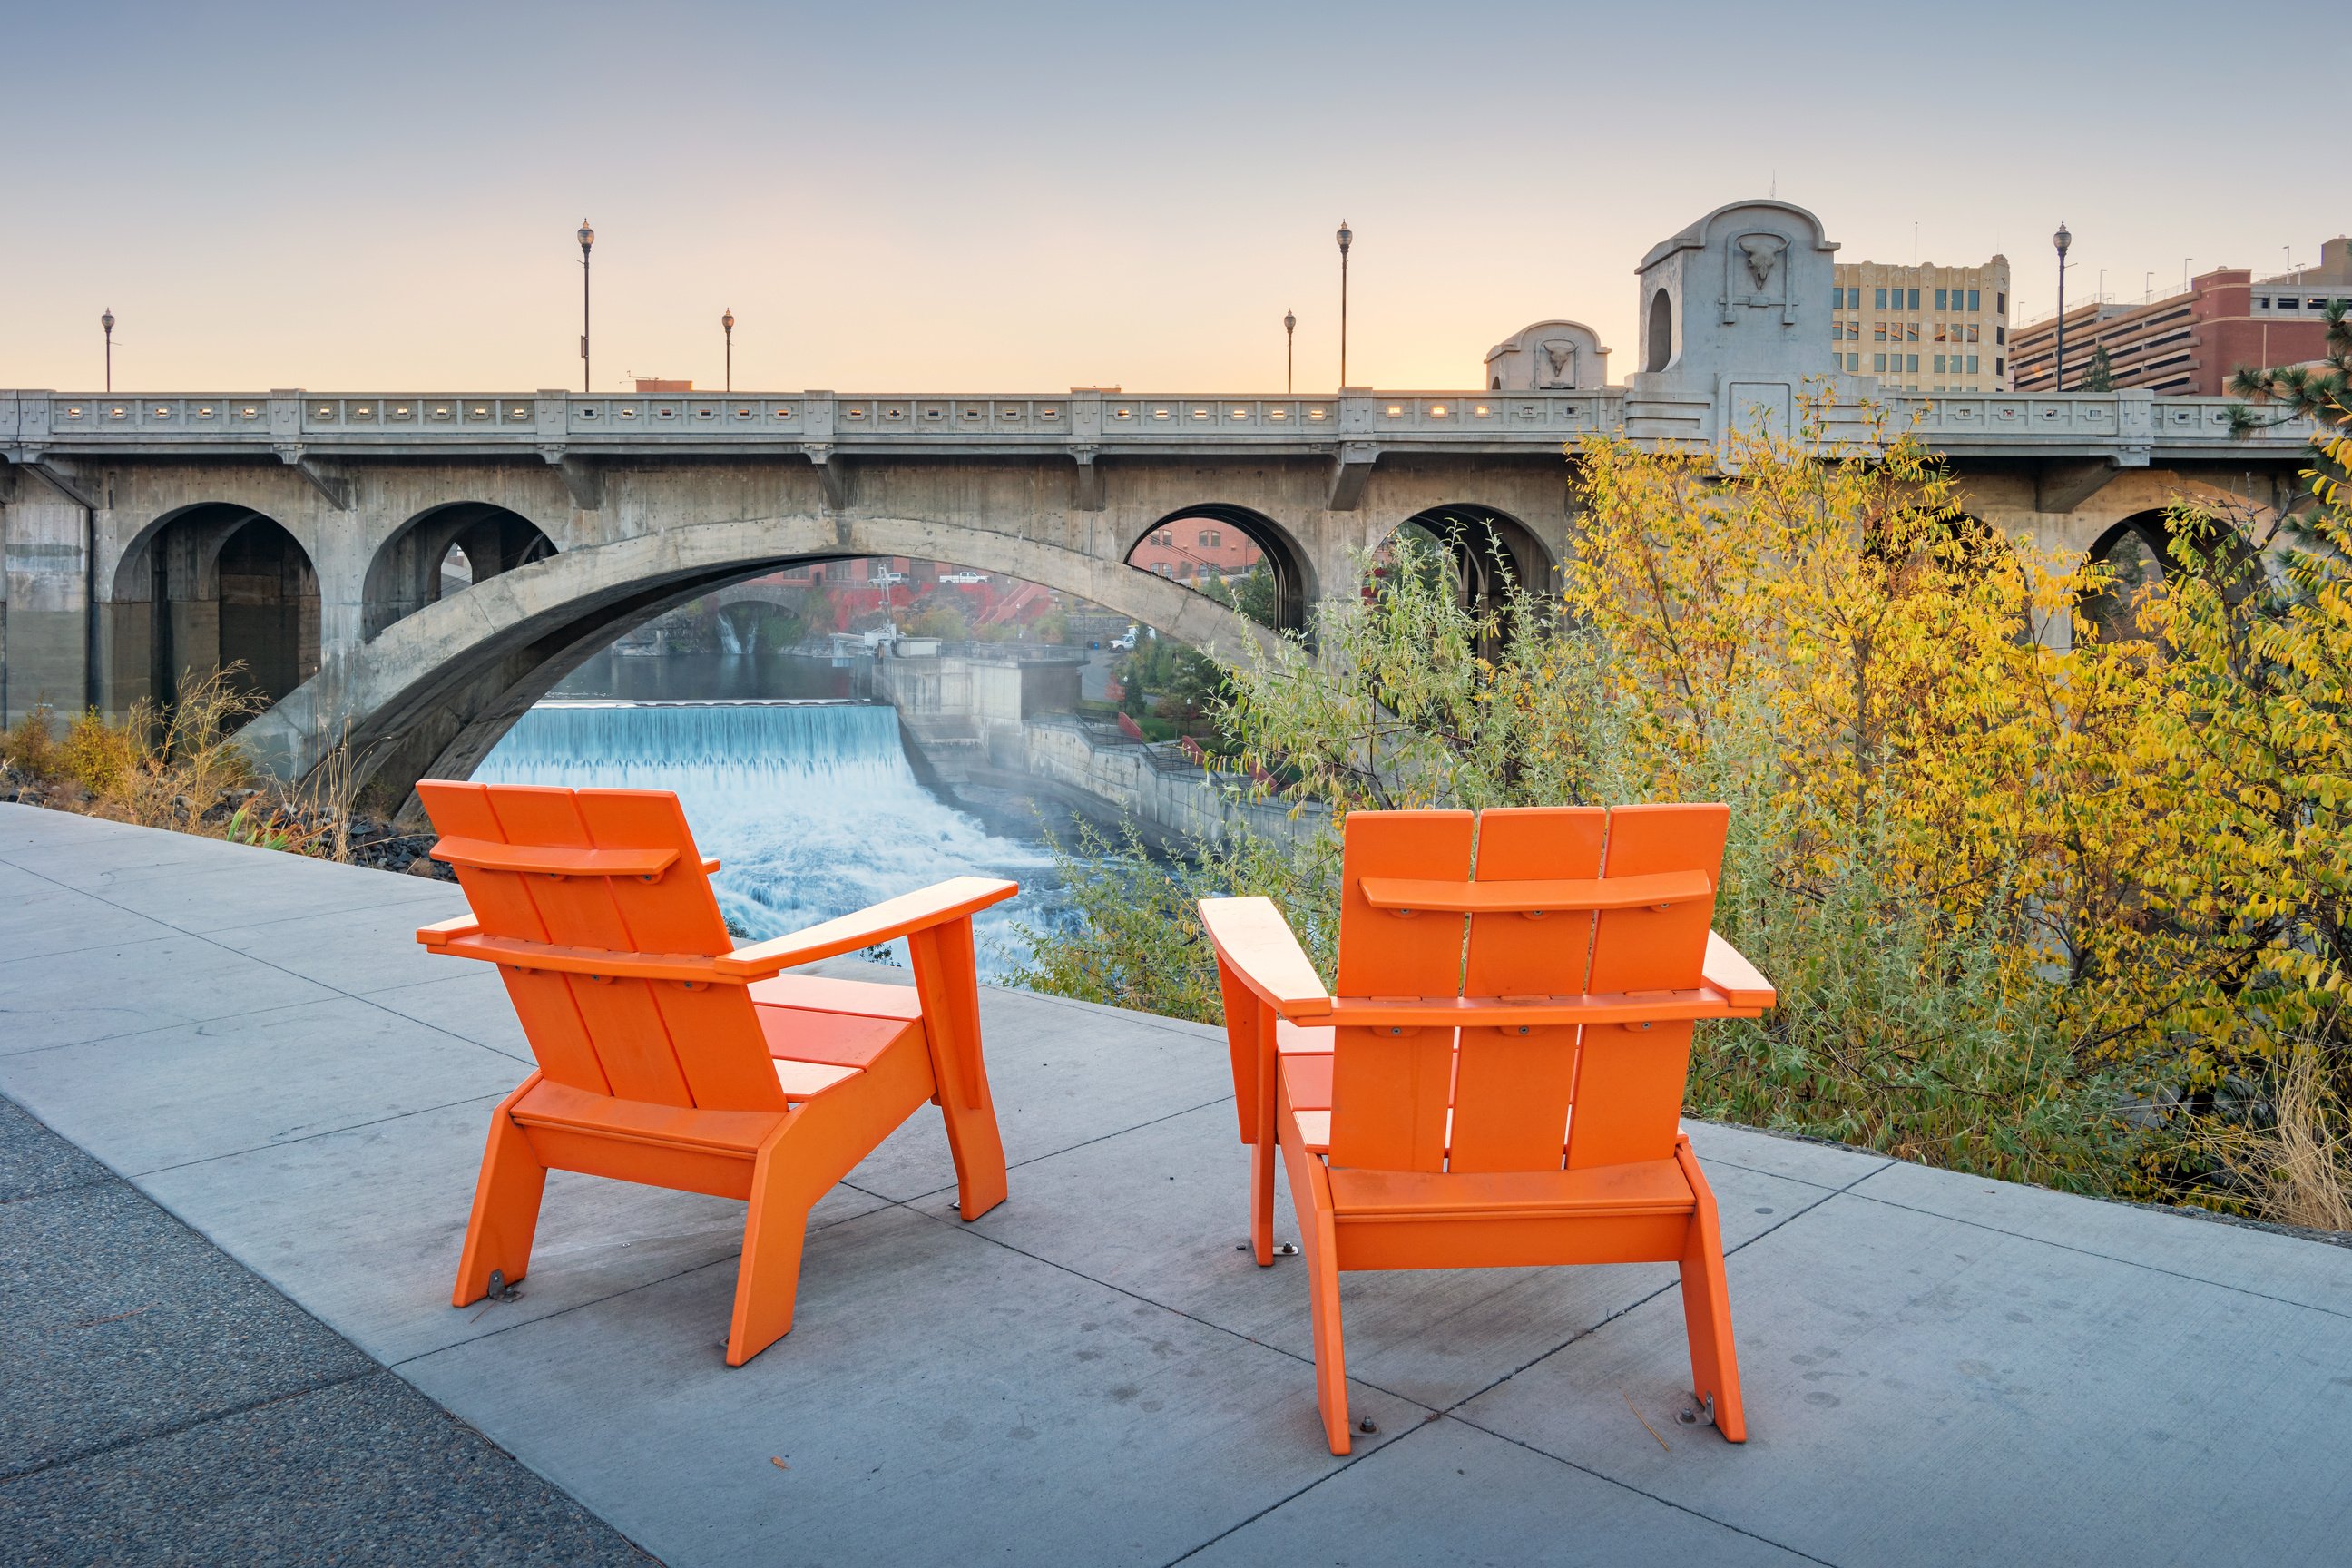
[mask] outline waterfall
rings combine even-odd
[[[1034,847],[994,835],[938,798],[915,777],[901,746],[897,711],[887,704],[847,702],[644,702],[550,700],[534,705],[474,772],[479,782],[656,789],[677,794],[702,852],[724,862],[714,884],[730,924],[753,941],[775,936],[961,873],[1003,876],[1024,882],[1024,896],[981,917],[981,969],[993,974],[1022,955],[1009,921],[1017,916],[1038,925],[1053,899],[1050,859]]]
[[[739,634],[733,618],[722,611],[715,617],[718,634],[723,653],[739,656],[750,651],[744,640]],[[751,640],[756,643],[756,628]]]

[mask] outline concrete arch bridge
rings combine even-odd
[[[1830,243],[1810,213],[1775,201],[1723,207],[1654,249],[1641,266],[1644,369],[1621,386],[1593,384],[1600,350],[1568,381],[1486,390],[1286,395],[689,394],[656,395],[320,394],[105,395],[0,391],[1,709],[10,720],[39,705],[120,713],[142,698],[170,699],[179,671],[236,662],[267,709],[247,733],[268,767],[298,779],[344,743],[383,791],[470,770],[535,698],[624,631],[695,596],[790,565],[875,554],[944,560],[1084,597],[1208,651],[1230,653],[1275,635],[1193,588],[1129,563],[1142,541],[1182,519],[1241,531],[1276,574],[1279,624],[1304,626],[1319,600],[1355,593],[1354,558],[1414,521],[1483,563],[1502,552],[1522,582],[1543,583],[1574,543],[1568,468],[1580,446],[1603,434],[1708,447],[1753,419],[1784,425],[1807,389],[1833,390],[1848,439],[1872,401],[1951,458],[1969,512],[2001,530],[2084,553],[2141,536],[2175,495],[2224,496],[2263,510],[2288,504],[2307,458],[2306,431],[2289,425],[2236,440],[2223,401],[2120,393],[1895,396],[1829,367]]]

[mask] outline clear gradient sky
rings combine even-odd
[[[1960,264],[2004,250],[2017,268],[2020,316],[2053,302],[2048,235],[2062,216],[2076,235],[2070,295],[2178,286],[2185,258],[2273,271],[2352,225],[2352,196],[2298,137],[2237,116],[2335,80],[2314,11],[2273,44],[2179,4],[1450,4],[867,5],[84,5],[0,0],[0,133],[16,173],[0,232],[0,386],[96,389],[102,308],[116,311],[118,389],[241,391],[291,386],[428,393],[578,385],[578,222],[594,223],[598,388],[634,374],[720,381],[720,310],[734,308],[738,388],[1047,392],[1084,384],[1173,391],[1280,390],[1285,307],[1297,309],[1300,390],[1337,381],[1336,225],[1353,223],[1349,380],[1393,388],[1475,386],[1486,348],[1532,320],[1568,315],[1599,329],[1621,380],[1634,354],[1633,266],[1646,247],[1716,205],[1770,189],[1821,214],[1847,260],[1913,258]]]

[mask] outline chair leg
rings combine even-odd
[[[1286,1098],[1279,1110],[1283,1135],[1282,1149],[1301,1228],[1301,1249],[1307,1266],[1318,1403],[1331,1453],[1342,1457],[1351,1452],[1343,1331],[1335,1232],[1328,1175],[1321,1159],[1302,1147]]]
[[[1273,1233],[1276,1149],[1273,1136],[1263,1136],[1248,1148],[1251,1163],[1251,1243],[1255,1261],[1261,1267],[1271,1266],[1275,1260]]]
[[[1270,1008],[1258,1007],[1255,1030],[1257,1047],[1250,1068],[1254,1075],[1253,1110],[1255,1137],[1252,1147],[1251,1237],[1254,1258],[1262,1268],[1273,1264],[1273,1231],[1275,1170],[1280,1138],[1278,1115],[1286,1103],[1280,1087],[1280,1069],[1276,1017]]]
[[[982,1058],[976,973],[969,920],[913,933],[908,937],[909,952],[922,1000],[927,1047],[958,1181],[960,1215],[967,1221],[974,1220],[1006,1200],[1009,1190],[1006,1163]]]
[[[1698,1201],[1688,1228],[1680,1270],[1687,1336],[1691,1353],[1694,1394],[1703,1405],[1711,1399],[1716,1427],[1728,1442],[1744,1442],[1746,1434],[1718,1220],[1714,1197],[1685,1140],[1675,1152]]]
[[[488,1294],[494,1270],[508,1286],[520,1280],[528,1270],[547,1173],[533,1152],[523,1131],[509,1117],[508,1107],[537,1080],[532,1079],[494,1111],[452,1298],[453,1306],[465,1307]]]
[[[725,1359],[729,1366],[740,1366],[789,1332],[792,1325],[809,1211],[814,1200],[803,1188],[788,1157],[772,1142],[757,1155]]]

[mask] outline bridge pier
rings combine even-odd
[[[99,696],[93,675],[90,580],[93,562],[92,511],[26,467],[11,472],[0,545],[5,545],[5,586],[0,588],[0,704],[9,723],[44,705],[63,715],[75,712]]]

